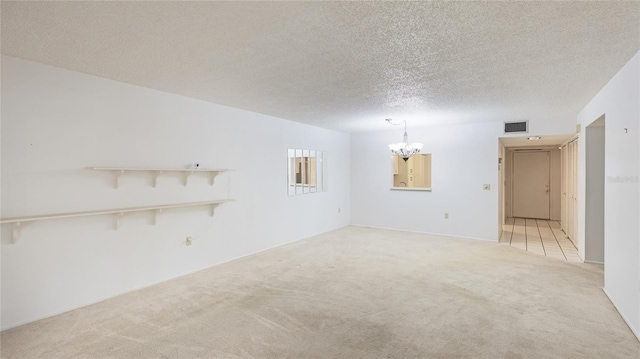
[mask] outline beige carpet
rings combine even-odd
[[[3,358],[323,358],[640,358],[640,345],[601,290],[603,276],[601,267],[546,258],[500,244],[346,226],[342,229],[222,265],[188,276],[2,333],[1,344]]]

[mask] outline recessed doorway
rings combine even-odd
[[[509,244],[517,248],[522,239],[527,243],[533,243],[532,247],[537,248],[536,243],[553,248],[564,245],[560,252],[566,249],[569,255],[555,253],[558,257],[562,256],[565,260],[574,259],[572,248],[575,252],[575,245],[567,246],[568,241],[566,232],[562,230],[561,222],[563,210],[562,199],[562,192],[563,160],[561,147],[576,135],[570,134],[565,135],[543,136],[523,137],[501,138],[499,143],[500,163],[499,169],[500,184],[499,189],[500,213],[499,217],[500,227],[500,242],[504,243],[505,236],[510,236]],[[533,242],[527,242],[530,238],[520,238],[519,228],[525,230],[530,229],[532,233],[539,236]],[[554,236],[547,236],[542,233],[552,228]],[[513,235],[515,242],[511,240]]]
[[[544,219],[550,219],[551,191],[550,186],[551,160],[550,150],[527,150],[521,151],[517,150],[512,153],[512,164],[511,168],[512,172],[512,217],[521,218]]]
[[[585,236],[585,240],[584,244],[585,248],[584,258],[586,262],[597,263],[604,263],[604,252],[605,248],[604,239],[605,195],[605,114],[585,128],[585,134]]]
[[[560,146],[521,147],[509,147],[505,148],[504,175],[504,209],[506,218],[532,218],[554,220],[561,221],[561,188],[562,166]]]

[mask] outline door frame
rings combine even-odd
[[[522,136],[518,137],[510,136],[500,137],[498,141],[498,158],[499,186],[498,203],[499,207],[498,226],[499,226],[498,233],[502,235],[503,228],[508,218],[513,218],[512,194],[512,161],[511,157],[515,150],[544,150],[551,151],[552,161],[552,174],[550,194],[551,200],[550,204],[551,208],[550,216],[553,221],[562,221],[562,215],[565,210],[565,206],[562,202],[562,195],[563,187],[562,182],[566,165],[561,149],[561,147],[578,137],[578,133],[568,134],[554,134],[543,136],[547,142],[534,145],[529,141],[528,136]],[[551,137],[553,137],[552,141],[547,140]],[[557,150],[557,155],[552,152]]]

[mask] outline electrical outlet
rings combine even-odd
[[[191,237],[187,237],[186,240],[186,246],[190,246],[192,243],[192,239]]]
[[[483,184],[483,190],[490,190],[491,188],[490,184]]]
[[[444,218],[447,219],[449,218],[449,214],[448,213],[444,213]]]
[[[338,208],[338,213],[341,213],[341,208]]]

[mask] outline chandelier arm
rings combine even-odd
[[[405,128],[405,133],[406,131],[406,120],[402,120],[402,122],[400,123],[393,123],[391,118],[384,119],[390,124],[393,125],[400,125],[404,124]]]
[[[406,161],[413,155],[419,153],[423,145],[419,143],[411,144],[408,142],[407,125],[406,120],[404,120],[400,123],[392,123],[393,119],[388,118],[384,120],[386,120],[389,124],[394,125],[404,125],[403,143],[394,144],[389,146],[393,154],[403,158],[404,161]],[[418,145],[415,148],[414,145]]]

